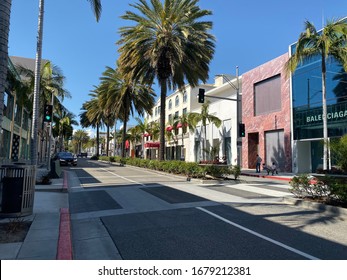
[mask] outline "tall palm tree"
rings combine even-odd
[[[135,145],[142,139],[141,134],[137,126],[136,126],[128,129],[128,140],[130,141],[131,145],[132,148],[135,149]],[[130,152],[130,156],[132,156],[131,151]]]
[[[103,122],[104,116],[103,118],[104,111],[100,104],[98,97],[98,95],[95,88],[94,92],[93,90],[89,95],[93,98],[91,100],[84,103],[82,107],[85,111],[85,115],[80,115],[82,128],[83,127],[87,127],[92,126],[90,127],[96,128],[96,156],[99,156],[100,139],[100,135],[99,130],[101,126],[102,128],[104,124]]]
[[[210,102],[208,101],[202,105],[200,114],[196,114],[192,116],[194,116],[194,123],[199,123],[200,121],[203,128],[204,133],[203,150],[204,151],[206,151],[206,144],[207,138],[206,127],[208,123],[213,124],[218,128],[219,128],[222,123],[222,121],[217,117],[213,115],[209,114],[209,106]],[[205,161],[205,155],[204,153],[203,158]]]
[[[147,118],[143,121],[140,118],[136,117],[135,120],[137,121],[137,125],[136,126],[137,130],[142,136],[141,135],[142,154],[143,156],[144,150],[144,134],[148,132],[149,128],[149,124]]]
[[[2,0],[0,4],[0,24],[1,28],[0,37],[0,130],[2,126],[3,112],[4,105],[3,102],[4,97],[5,85],[7,73],[8,55],[8,42],[10,22],[11,5],[12,1],[10,0]],[[32,142],[33,142],[31,149],[31,160],[32,164],[37,164],[37,135],[38,125],[37,118],[39,107],[38,101],[39,89],[39,80],[41,64],[42,43],[43,23],[44,0],[40,0],[39,5],[39,14],[38,31],[37,42],[36,65],[35,75],[37,76],[34,93],[33,116]],[[99,20],[102,8],[101,4],[101,0],[88,0],[91,5],[97,21]],[[0,140],[0,146],[3,145],[1,138]]]
[[[306,59],[309,59],[313,57],[320,56],[321,60],[322,78],[322,108],[323,130],[324,147],[323,156],[323,170],[327,170],[329,168],[328,159],[328,138],[327,115],[326,90],[326,65],[328,57],[334,57],[337,61],[341,63],[345,71],[347,71],[347,49],[346,45],[347,39],[347,24],[345,20],[333,20],[328,22],[322,31],[317,31],[314,25],[308,21],[305,22],[305,30],[300,35],[296,45],[295,53],[291,55],[285,66],[286,71],[290,73],[295,71],[298,65]]]
[[[181,133],[182,141],[182,147],[184,144],[184,139],[183,141],[184,135],[186,132],[187,134],[187,129],[192,132],[193,132],[197,125],[196,120],[198,117],[199,113],[189,112],[190,113],[180,115],[179,117],[174,120],[174,123],[176,127],[180,125],[182,130],[182,135]]]
[[[201,9],[198,5],[199,0],[168,0],[164,1],[151,0],[149,5],[146,0],[140,0],[138,4],[129,4],[141,14],[128,11],[121,18],[134,22],[134,25],[120,28],[121,39],[117,43],[121,45],[120,50],[119,64],[125,73],[136,80],[142,78],[151,85],[156,78],[161,90],[160,97],[161,108],[160,113],[160,151],[159,159],[164,161],[165,131],[165,102],[168,89],[183,88],[186,81],[193,87],[198,85],[199,80],[205,82],[208,77],[209,65],[214,53],[214,38],[209,32],[212,27],[212,21],[202,21],[201,18],[212,14],[211,11]]]
[[[38,97],[40,104],[51,103],[53,95],[54,100],[54,104],[62,103],[65,98],[71,98],[71,94],[64,88],[65,78],[60,68],[49,61],[45,61],[41,68],[39,80],[40,84],[40,92]],[[15,65],[18,72],[23,78],[23,82],[30,90],[28,96],[33,103],[33,94],[35,82],[35,74],[33,70],[25,67],[21,65]]]
[[[123,121],[123,130],[122,153],[122,157],[125,157],[125,143],[127,128],[127,122],[129,121],[130,115],[134,115],[135,110],[141,117],[145,112],[150,113],[154,105],[154,97],[155,95],[153,89],[149,86],[139,81],[135,81],[124,78],[123,74],[118,69],[114,69],[110,67],[107,67],[101,78],[101,82],[100,87],[103,93],[107,92],[107,99],[104,107],[113,112],[118,112],[117,117]]]
[[[63,105],[59,104],[56,108],[55,112],[53,116],[53,122],[54,122],[52,131],[54,137],[58,137],[59,139],[59,149],[60,151],[64,150],[67,145],[66,144],[66,143],[70,137],[72,137],[73,133],[73,129],[72,125],[78,125],[78,123],[75,119],[75,115],[67,110]]]
[[[81,153],[83,145],[87,144],[89,142],[89,138],[88,133],[83,130],[80,129],[75,132],[74,131],[73,139],[77,145],[76,152],[77,153]]]

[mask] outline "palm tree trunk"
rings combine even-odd
[[[96,127],[96,156],[99,157],[99,148],[100,144],[99,135],[99,124],[97,124]]]
[[[203,160],[206,160],[206,152],[207,154],[206,149],[207,141],[206,137],[207,139],[206,125],[202,126],[204,127],[204,137],[203,146],[204,144],[203,149]]]
[[[125,151],[126,153],[125,149],[126,137],[126,131],[127,123],[128,122],[124,121],[123,126],[122,139],[123,137],[122,144],[122,158],[125,158],[126,156]]]
[[[6,79],[7,75],[8,63],[8,40],[10,21],[11,4],[11,0],[2,0],[0,4],[0,130],[2,130],[3,113],[4,105],[4,96]],[[3,142],[2,133],[0,133],[1,136],[0,141],[0,152],[4,151],[3,150]]]
[[[114,149],[113,147],[113,156],[116,156],[116,131],[117,123],[117,119],[115,119],[114,128],[114,132],[113,145]]]
[[[160,118],[160,141],[159,156],[159,160],[162,161],[166,158],[164,157],[165,153],[165,108],[166,101],[167,87],[166,82],[167,81],[163,80],[161,82],[161,97],[160,95],[161,100],[160,105],[161,103]]]
[[[324,143],[323,154],[323,170],[328,170],[328,165],[329,167],[328,160],[328,136],[327,117],[327,113],[326,92],[326,69],[325,56],[326,55],[322,54],[322,109],[323,129],[323,139]]]
[[[107,128],[106,143],[106,155],[109,156],[109,135],[110,129],[109,124],[107,124]]]
[[[44,5],[44,0],[39,0],[39,11],[38,26],[37,47],[35,67],[35,77],[34,88],[33,111],[32,126],[31,149],[31,165],[37,165],[38,153],[37,155],[38,143],[38,127],[39,105],[40,79],[41,60],[42,52],[42,41],[43,27]]]

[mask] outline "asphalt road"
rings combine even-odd
[[[309,210],[282,203],[282,197],[290,195],[287,183],[264,180],[246,179],[240,183],[228,182],[223,184],[207,185],[195,180],[187,183],[186,178],[128,166],[124,167],[79,158],[78,167],[68,167],[69,181],[69,202],[72,224],[74,259],[104,259],[151,260],[155,259],[170,260],[176,259],[189,260],[227,259],[232,260],[292,260],[315,259],[347,259],[347,225],[345,217],[332,213],[323,213],[317,210]]]

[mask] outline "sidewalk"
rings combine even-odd
[[[13,260],[15,259],[22,260],[28,259],[33,260],[54,260],[58,258],[58,247],[59,235],[61,231],[60,227],[62,216],[61,209],[68,209],[68,196],[66,188],[66,184],[64,187],[64,178],[59,178],[57,179],[51,179],[52,183],[49,185],[35,185],[35,192],[33,214],[29,216],[21,217],[26,221],[32,221],[32,223],[24,241],[25,242],[9,243],[0,243],[0,260]],[[40,168],[37,172],[37,178],[46,171]],[[0,222],[6,222],[11,218],[2,218],[0,215]]]

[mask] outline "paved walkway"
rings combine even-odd
[[[21,217],[27,221],[32,221],[30,229],[24,241],[25,242],[11,243],[0,243],[0,258],[3,260],[7,259],[11,260],[16,259],[22,260],[29,259],[33,260],[38,259],[53,260],[57,259],[58,245],[58,240],[60,231],[61,209],[64,208],[68,208],[68,195],[65,189],[63,177],[58,179],[51,179],[52,184],[48,185],[36,185],[35,189],[34,206],[32,215]],[[37,178],[39,178],[41,174],[48,173],[43,169],[37,171],[38,175]],[[12,218],[2,218],[0,215],[0,222],[7,222]]]

